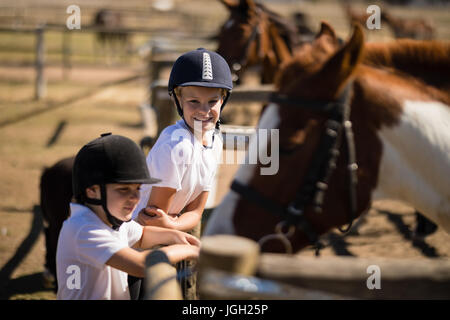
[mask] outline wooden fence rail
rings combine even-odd
[[[45,32],[52,31],[62,32],[62,58],[63,76],[67,79],[67,70],[71,70],[72,66],[70,57],[72,53],[70,37],[72,33],[83,32],[99,33],[103,32],[129,34],[142,33],[151,36],[157,35],[160,37],[165,36],[173,41],[194,41],[197,43],[204,43],[212,35],[208,34],[197,34],[194,36],[179,31],[164,27],[155,29],[156,28],[110,28],[91,26],[84,26],[80,29],[68,30],[67,25],[57,24],[47,24],[35,27],[20,27],[14,28],[0,27],[0,33],[30,33],[35,34],[36,38],[35,53],[35,61],[34,65],[36,74],[35,79],[35,99],[40,100],[46,96],[45,59],[46,46],[45,43]],[[151,64],[151,71],[150,75],[153,80],[159,75],[161,68],[170,64],[175,60],[173,56],[169,58],[163,59],[154,58],[154,64]],[[153,45],[151,50],[155,50],[159,45]]]
[[[278,294],[290,299],[297,295],[297,299],[312,298],[343,299],[450,299],[450,259],[412,259],[333,257],[312,257],[281,254],[259,254],[257,243],[252,244],[252,240],[235,236],[223,235],[202,237],[202,249],[200,255],[199,266],[200,290],[204,298],[231,299],[274,298]],[[233,275],[241,275],[241,283],[247,284],[247,288],[235,286],[234,294],[229,285]],[[258,281],[273,281],[266,283],[266,290],[262,285],[258,292]],[[216,280],[219,276],[224,278],[223,284]],[[210,272],[217,272],[215,277],[209,276]],[[248,277],[255,275],[259,278]],[[301,291],[296,291],[293,286]]]

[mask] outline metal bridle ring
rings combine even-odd
[[[263,237],[258,241],[258,243],[261,249],[263,248],[263,244],[268,241],[273,240],[278,240],[284,245],[286,253],[288,254],[292,254],[293,251],[292,246],[292,245],[285,235],[281,233],[278,233],[274,234],[270,234]]]
[[[275,226],[275,230],[276,234],[279,234],[284,236],[287,238],[289,238],[293,236],[295,232],[295,226],[293,225],[289,225],[288,228],[287,232],[283,232],[283,227],[288,225],[283,221],[281,221]]]

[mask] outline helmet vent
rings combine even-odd
[[[213,80],[212,67],[210,56],[207,52],[204,52],[203,55],[203,60],[202,79],[205,80]]]

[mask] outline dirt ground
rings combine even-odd
[[[66,79],[59,66],[52,65],[46,69],[48,84],[48,96],[42,101],[34,101],[34,73],[32,68],[3,62],[0,66],[0,168],[1,173],[0,194],[0,299],[55,299],[55,294],[51,288],[46,288],[43,283],[45,245],[42,231],[43,222],[39,213],[39,179],[43,168],[62,158],[75,154],[82,145],[103,132],[111,132],[128,136],[137,142],[145,135],[139,106],[148,100],[148,79],[139,76],[146,72],[146,64],[128,67],[100,66],[75,66]],[[349,255],[359,257],[378,257],[432,259],[436,257],[450,258],[450,236],[440,229],[424,239],[412,239],[412,231],[415,226],[414,210],[406,204],[395,202],[381,202],[375,204],[361,223],[357,233],[341,236],[337,230],[322,239],[327,247],[321,251],[321,255]],[[336,18],[339,33],[345,37],[348,27],[341,13],[333,2],[326,1],[322,10],[316,10],[315,2],[306,2],[304,7],[312,13],[317,12],[312,21],[318,27],[318,21]],[[222,165],[219,172],[216,196],[216,205],[222,199],[236,170],[237,165]],[[230,119],[246,124],[254,124],[259,106],[252,106],[242,119],[235,114],[236,107],[229,106]],[[436,17],[435,22],[441,26],[448,24],[448,14],[434,10]],[[449,28],[440,28],[439,38],[449,39]],[[390,35],[386,29],[374,38],[383,38]],[[312,249],[305,249],[299,255],[314,255]],[[15,58],[7,49],[0,60],[4,61],[4,57]],[[119,84],[113,82],[134,76],[138,77]],[[57,128],[64,123],[62,131],[55,136]],[[210,11],[209,7],[203,4],[200,11]],[[401,12],[400,8],[395,8],[395,12]],[[215,14],[223,19],[219,11]],[[210,7],[221,8],[220,4]],[[417,17],[419,9],[414,12]],[[432,9],[422,9],[428,12]]]
[[[2,171],[2,181],[0,188],[0,299],[55,299],[52,289],[45,289],[42,281],[45,247],[42,231],[43,222],[39,213],[39,178],[44,167],[52,165],[58,160],[75,154],[83,144],[104,132],[112,132],[130,137],[138,143],[143,136],[143,126],[139,107],[141,103],[147,102],[147,90],[148,81],[139,78],[120,85],[111,84],[118,80],[127,78],[140,73],[132,69],[95,68],[74,70],[67,81],[61,81],[61,71],[50,67],[47,72],[48,86],[48,97],[41,102],[33,101],[33,72],[26,67],[0,67],[0,108],[2,115],[2,121],[13,119],[12,123],[3,122],[0,128],[0,167]],[[58,135],[57,129],[61,123],[66,123]],[[34,115],[35,110],[45,110]]]

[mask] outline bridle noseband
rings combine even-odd
[[[318,214],[322,211],[329,180],[337,164],[341,146],[344,138],[346,139],[346,151],[348,156],[349,192],[350,213],[349,214],[350,222],[346,229],[338,228],[343,233],[348,233],[357,214],[356,186],[357,182],[357,168],[353,135],[351,123],[349,119],[350,113],[350,92],[353,85],[350,81],[336,101],[324,101],[300,99],[274,93],[270,96],[269,101],[279,104],[296,107],[305,108],[315,112],[321,112],[328,115],[328,119],[318,147],[314,155],[301,187],[291,202],[286,207],[264,196],[252,187],[243,184],[237,180],[232,181],[231,189],[246,199],[279,216],[283,220],[277,225],[275,234],[264,237],[264,241],[270,239],[277,238],[285,243],[288,237],[292,236],[294,229],[298,228],[304,232],[310,243],[316,247],[316,256],[323,246],[319,241],[319,236],[305,216],[306,207],[312,205]],[[282,231],[283,227],[288,227],[287,234]]]

